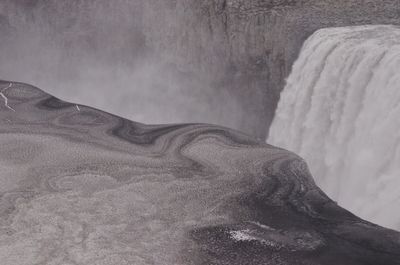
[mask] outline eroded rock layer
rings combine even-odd
[[[362,220],[336,205],[316,186],[303,160],[292,153],[271,146],[229,129],[203,124],[163,125],[146,125],[134,122],[85,106],[64,102],[34,87],[20,83],[1,82],[0,126],[0,259],[2,265],[61,264],[105,264],[110,265],[133,264],[256,264],[293,265],[380,264],[391,265],[400,264],[400,234]]]

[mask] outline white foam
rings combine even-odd
[[[357,27],[334,28],[319,30],[306,41],[299,57],[295,64],[282,93],[275,119],[272,125],[268,142],[290,150],[300,155],[306,160],[317,183],[332,199],[337,200],[339,204],[361,217],[384,226],[400,230],[400,28],[393,26],[363,26]]]

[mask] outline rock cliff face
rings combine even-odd
[[[141,121],[138,109],[121,108],[120,99],[112,100],[113,95],[107,95],[107,99],[91,100],[107,92],[112,85],[132,105],[141,105],[132,98],[144,98],[132,92],[133,88],[125,88],[128,82],[141,85],[137,79],[132,80],[133,72],[143,68],[143,61],[158,68],[148,74],[160,80],[155,84],[146,79],[143,86],[154,92],[150,97],[158,103],[153,108],[158,114],[169,113],[179,121],[197,121],[217,123],[238,129],[261,138],[265,138],[276,107],[280,92],[302,45],[303,41],[315,30],[323,27],[368,24],[400,24],[400,6],[397,0],[368,1],[364,0],[150,0],[117,0],[112,2],[103,0],[90,1],[78,0],[71,1],[47,0],[2,0],[0,4],[0,28],[2,36],[0,73],[3,77],[33,82],[66,99],[75,100],[84,98],[86,103]],[[159,104],[154,94],[163,94],[165,90],[172,91],[180,101],[183,111],[172,113],[164,94],[159,97]],[[84,84],[79,74],[91,80],[100,80],[92,87],[88,84],[67,93],[67,88]],[[156,122],[145,107],[141,107],[145,121]],[[182,89],[158,88],[168,83],[172,87],[183,87]],[[41,70],[32,69],[31,65],[38,61]],[[119,79],[120,83],[103,80]],[[111,74],[112,69],[124,69]],[[182,115],[189,112],[197,116]],[[161,120],[169,121],[165,114]],[[224,105],[218,104],[222,100],[226,101]],[[87,69],[96,69],[88,73]]]
[[[178,62],[184,68],[191,67],[195,72],[200,68],[219,80],[224,80],[236,95],[246,98],[262,94],[262,102],[256,100],[257,110],[263,113],[262,115],[252,112],[259,118],[256,122],[247,126],[252,126],[254,135],[265,136],[274,113],[280,92],[303,43],[315,30],[326,27],[369,24],[400,24],[400,6],[398,1],[394,0],[368,1],[360,0],[226,0],[187,1],[169,1],[175,3],[169,7],[174,10],[174,15],[182,21],[174,25],[170,25],[170,29],[153,35],[154,41],[147,42],[161,52],[167,48],[171,61]],[[152,14],[144,20],[145,25],[155,25],[149,22],[155,17],[161,18],[156,28],[163,28],[170,16],[153,16],[150,7],[162,1],[150,1],[147,5],[148,9],[144,14]]]

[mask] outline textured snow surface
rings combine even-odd
[[[344,210],[326,196],[315,184],[303,159],[292,153],[272,146],[226,128],[204,124],[146,125],[124,119],[90,107],[62,101],[34,87],[16,82],[0,81],[4,99],[0,104],[0,265],[202,265],[206,264],[223,265],[265,264],[276,265],[349,265],[372,264],[400,265],[400,234],[364,221]]]
[[[284,89],[269,136],[268,142],[295,152],[306,160],[317,183],[328,195],[342,206],[365,219],[390,228],[400,230],[400,28],[393,26],[361,26],[357,27],[334,28],[319,30],[306,41]]]

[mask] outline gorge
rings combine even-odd
[[[203,122],[221,125],[240,130],[261,139],[265,139],[278,101],[280,92],[303,43],[315,30],[327,27],[372,24],[400,24],[400,7],[397,0],[174,0],[101,0],[0,0],[0,31],[2,38],[0,44],[0,71],[2,79],[23,81],[38,86],[63,99],[93,106],[138,121],[150,123],[183,122]],[[146,100],[153,103],[142,104]],[[175,105],[181,106],[178,111]]]
[[[400,265],[399,159],[400,99],[399,81],[400,51],[400,6],[397,0],[56,0],[0,0],[0,265],[155,265],[338,265]]]

